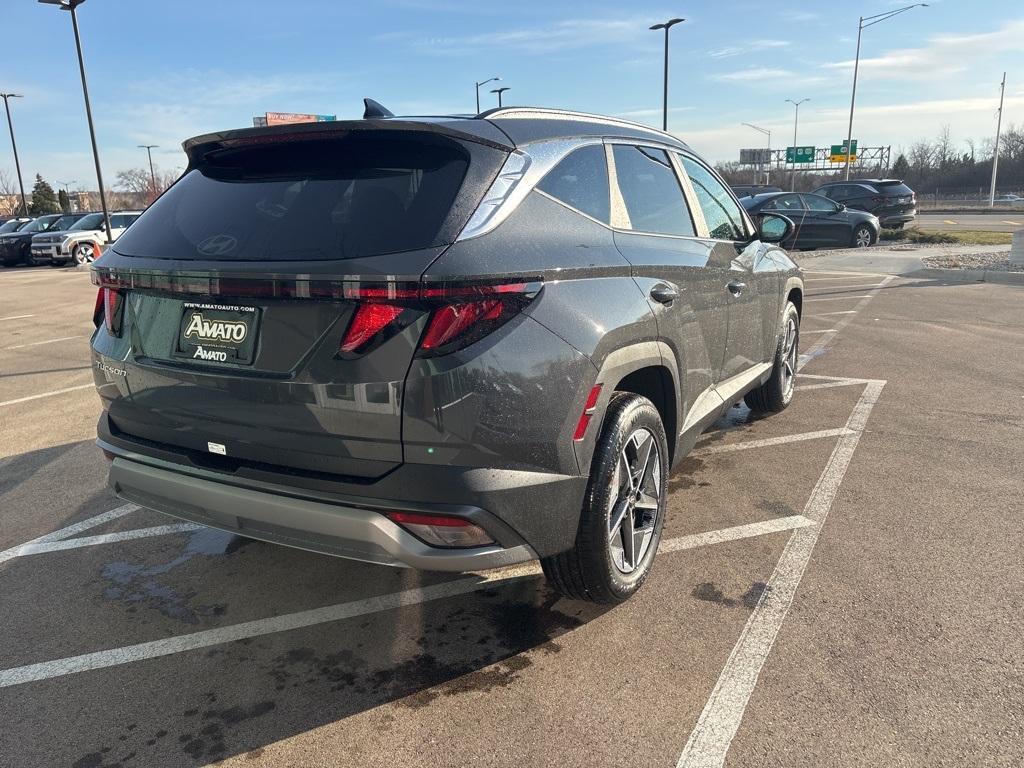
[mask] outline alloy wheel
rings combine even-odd
[[[625,574],[632,573],[643,561],[651,546],[660,512],[661,486],[661,455],[658,443],[651,431],[642,427],[635,430],[626,441],[619,456],[612,482],[616,490],[610,509],[608,534],[611,557],[616,569]]]
[[[94,249],[92,245],[84,242],[76,247],[75,258],[76,263],[80,265],[84,265],[92,263],[95,257]]]
[[[783,354],[782,389],[784,398],[787,402],[792,395],[794,389],[798,354],[797,343],[798,334],[797,329],[797,322],[794,317],[790,317],[787,322],[783,347]]]
[[[855,231],[855,246],[861,248],[870,246],[872,241],[871,231],[866,227],[861,227]]]

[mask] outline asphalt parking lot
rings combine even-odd
[[[86,353],[95,291],[82,271],[41,269],[0,271],[0,718],[0,766],[366,765],[753,766],[1012,766],[1024,761],[1024,600],[1020,571],[1024,560],[1024,320],[1022,287],[850,272],[809,271],[802,329],[803,366],[795,403],[783,414],[759,420],[739,406],[707,432],[672,478],[664,542],[651,579],[632,601],[609,610],[553,597],[533,566],[478,575],[425,574],[354,563],[242,539],[125,505],[106,490],[106,463],[91,441],[98,407]]]

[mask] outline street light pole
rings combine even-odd
[[[152,194],[156,196],[156,184],[155,173],[152,159],[151,150],[152,148],[156,148],[160,145],[136,145],[140,148],[146,149],[149,161],[149,165],[151,173],[151,184]]]
[[[104,217],[104,223],[108,242],[113,240],[111,231],[110,220],[103,181],[92,115],[83,55],[76,11],[77,7],[86,0],[37,0],[43,4],[57,5],[61,10],[70,11],[82,84],[87,118],[102,209]]]
[[[791,191],[795,191],[796,165],[797,139],[799,105],[811,99],[809,97],[795,101],[787,98],[785,101],[794,105],[795,109],[793,140],[793,157],[791,179]]]
[[[766,171],[765,180],[765,184],[768,184],[770,180],[771,152],[771,131],[767,129],[745,122],[740,124],[751,128],[767,136],[767,145],[768,168]]]
[[[651,30],[657,30],[664,29],[664,63],[663,86],[663,131],[667,131],[668,89],[669,61],[669,30],[673,26],[686,20],[682,18],[675,18],[663,23],[658,23],[648,28]]]
[[[28,209],[18,155],[16,145],[9,103],[9,98],[22,98],[23,96],[19,94],[9,93],[2,93],[0,96],[4,99],[7,118],[11,139],[19,185],[22,203],[22,215],[28,216]]]
[[[999,151],[1001,128],[1001,121],[1003,110],[1006,76],[1004,71],[1000,92],[1000,103],[997,120],[997,129],[994,148],[994,153],[990,186],[989,207],[994,207]]]
[[[480,114],[480,102],[479,91],[479,87],[493,81],[500,81],[502,77],[493,77],[486,80],[479,82],[475,82],[476,100],[476,114]]]
[[[502,106],[502,93],[510,89],[510,87],[501,87],[496,89],[493,89],[489,92],[497,94],[498,100],[498,108],[500,109]]]
[[[846,145],[845,179],[849,181],[851,169],[852,130],[859,65],[859,57],[862,33],[866,28],[882,22],[917,7],[928,7],[928,3],[918,3],[901,8],[867,17],[860,17],[859,21],[853,82],[848,127],[848,133]]]

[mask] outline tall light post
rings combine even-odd
[[[62,10],[70,12],[75,40],[87,117],[99,190],[101,205],[104,217],[104,223],[108,242],[112,241],[112,237],[109,214],[103,181],[92,115],[81,43],[76,10],[86,0],[37,0],[42,4],[56,5]]]
[[[28,216],[28,209],[18,155],[17,151],[10,110],[9,99],[14,98],[22,98],[23,96],[19,94],[9,93],[0,93],[0,97],[4,99],[7,118],[18,179],[22,203],[22,215]]]
[[[498,100],[498,108],[502,108],[502,93],[510,89],[510,87],[502,87],[495,89],[493,89],[489,92],[497,94]]]
[[[160,145],[136,145],[140,148],[146,149],[149,161],[149,165],[151,173],[151,187],[153,195],[156,195],[156,181],[151,152],[152,148],[156,148]]]
[[[797,137],[798,120],[799,106],[803,103],[811,99],[808,97],[795,101],[787,98],[785,101],[794,105],[795,109],[793,137],[793,158],[791,178],[791,191],[795,191],[796,165]]]
[[[669,30],[673,26],[686,20],[682,18],[675,18],[663,23],[658,23],[648,28],[651,30],[664,30],[664,63],[663,86],[663,131],[667,131],[668,91],[669,57]]]
[[[55,181],[56,184],[64,189],[68,201],[69,207],[71,203],[69,187],[71,183],[72,184],[77,183],[75,180],[63,182],[61,181]]]
[[[479,90],[481,86],[494,81],[500,81],[501,77],[496,76],[480,82],[475,82],[476,100],[476,113],[480,115],[480,101]]]
[[[769,183],[770,177],[771,155],[771,131],[767,129],[745,122],[740,124],[751,128],[767,136],[767,159],[768,168],[766,171],[765,180],[765,184]]]
[[[999,151],[1001,127],[1001,121],[1003,110],[1006,76],[1004,71],[1000,89],[1000,103],[997,120],[997,128],[994,149],[993,161],[990,186],[989,205],[990,208],[994,207]]]
[[[928,7],[928,3],[919,3],[867,17],[860,17],[858,31],[854,72],[846,147],[845,179],[849,181],[851,169],[852,130],[859,64],[859,57],[862,33],[864,29],[903,13],[917,7]]]

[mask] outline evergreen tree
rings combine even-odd
[[[31,197],[31,202],[29,206],[29,214],[36,216],[60,212],[61,209],[56,195],[52,187],[37,173]]]
[[[892,173],[895,178],[906,179],[910,172],[910,167],[908,162],[904,155],[900,154],[892,166]]]
[[[71,213],[71,206],[68,194],[63,188],[58,193],[58,201],[61,211],[66,214]]]

